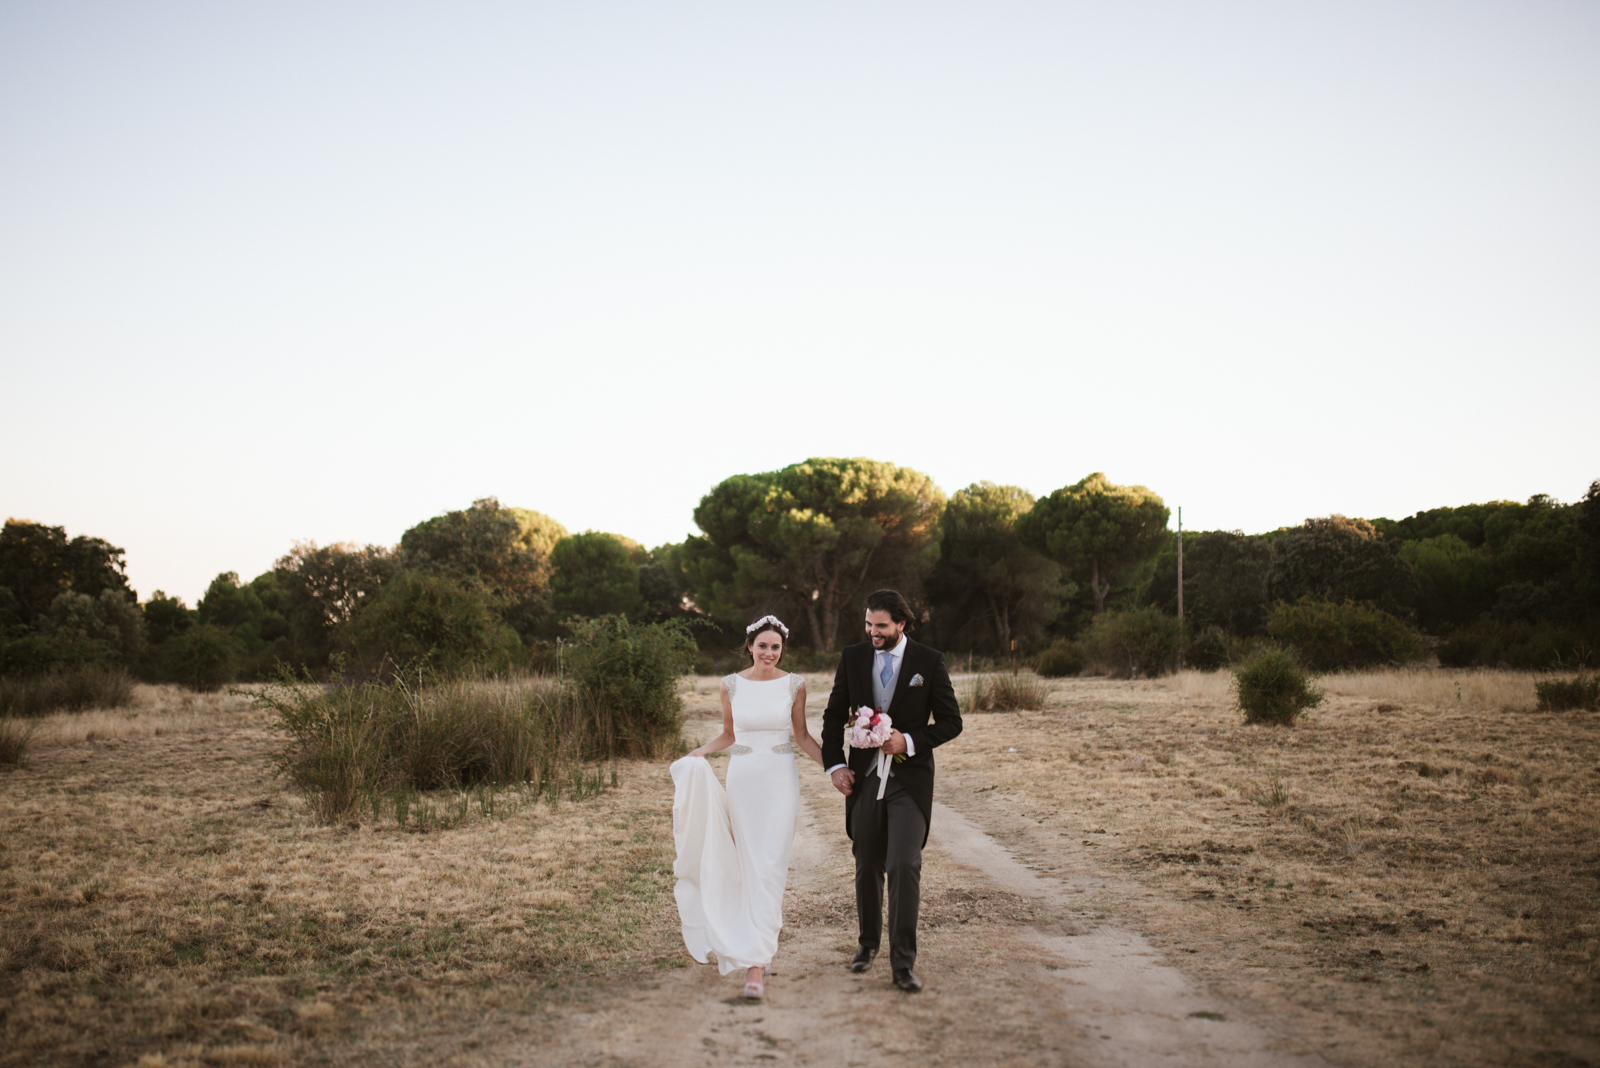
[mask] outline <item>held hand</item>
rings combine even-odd
[[[904,754],[907,750],[905,736],[897,730],[892,729],[889,737],[881,747],[883,752],[892,756]]]
[[[844,796],[851,796],[854,779],[854,772],[847,768],[840,768],[833,772],[831,778],[836,789]]]

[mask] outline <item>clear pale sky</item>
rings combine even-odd
[[[1586,2],[1160,3],[54,3],[0,2],[0,510],[124,546],[134,587],[196,598],[220,570],[255,576],[299,539],[392,543],[413,523],[485,496],[657,545],[692,532],[692,508],[718,480],[822,455],[865,455],[919,468],[950,492],[982,478],[1045,493],[1099,469],[1184,507],[1185,527],[1266,530],[1334,512],[1369,517],[1543,492],[1570,502],[1600,473],[1600,5]]]

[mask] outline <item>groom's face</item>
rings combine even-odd
[[[875,649],[893,649],[898,643],[905,627],[905,623],[896,623],[886,610],[867,611],[865,618],[866,632]]]

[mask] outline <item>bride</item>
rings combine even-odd
[[[799,802],[795,744],[821,767],[821,751],[805,723],[806,688],[800,675],[778,671],[790,631],[776,616],[767,615],[748,626],[744,650],[752,667],[721,680],[722,732],[673,764],[676,895],[686,948],[698,962],[708,963],[708,953],[715,952],[721,975],[746,969],[745,998],[764,996],[764,974],[775,954]],[[724,790],[704,757],[732,745]]]

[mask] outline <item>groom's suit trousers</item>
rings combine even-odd
[[[892,774],[882,800],[877,799],[879,780],[875,774],[856,780],[858,795],[853,806],[851,834],[856,862],[855,882],[861,946],[879,951],[882,938],[884,884],[887,877],[890,963],[895,970],[913,968],[917,954],[916,935],[920,902],[921,849],[928,829],[922,811]]]

